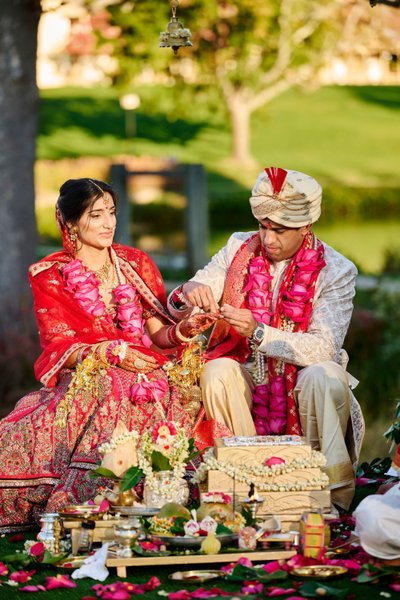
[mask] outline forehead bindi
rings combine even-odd
[[[107,211],[114,209],[114,202],[111,196],[111,195],[106,192],[103,197],[97,199],[93,205],[89,210],[90,214],[94,212]]]

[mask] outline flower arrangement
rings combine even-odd
[[[174,495],[181,483],[187,464],[199,454],[195,446],[193,438],[188,439],[184,429],[172,421],[162,421],[153,426],[152,431],[148,431],[143,434],[141,444],[138,450],[138,458],[139,466],[144,475],[146,487],[166,499]],[[165,471],[170,471],[170,476],[161,480],[156,474]]]
[[[202,502],[205,503],[214,503],[231,504],[232,502],[232,497],[229,495],[225,493],[221,492],[208,492],[202,494]]]
[[[204,454],[202,463],[196,473],[195,477],[197,481],[201,481],[205,479],[208,470],[218,470],[223,472],[238,482],[242,482],[250,485],[254,478],[262,480],[257,483],[257,487],[260,491],[271,492],[278,492],[301,491],[318,489],[322,489],[329,485],[329,479],[327,475],[322,472],[319,477],[312,478],[307,481],[299,481],[292,483],[280,483],[268,482],[268,478],[289,473],[298,469],[304,469],[325,466],[326,460],[322,453],[317,451],[312,451],[310,458],[302,458],[285,461],[283,459],[271,460],[273,457],[260,466],[254,466],[242,464],[233,464],[226,461],[218,460],[211,449]]]
[[[139,444],[139,432],[128,430],[124,423],[119,421],[110,440],[99,447],[99,451],[103,456],[101,465],[91,472],[91,477],[105,477],[117,481],[121,492],[129,492],[141,479],[145,478],[145,486],[167,500],[169,496],[173,495],[181,484],[186,465],[199,454],[192,438],[188,439],[184,429],[172,421],[160,421],[154,425],[152,429],[143,433]],[[155,474],[168,471],[168,476],[161,480]]]

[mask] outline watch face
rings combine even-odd
[[[257,341],[260,342],[263,340],[264,336],[264,330],[263,326],[259,325],[255,330],[253,334],[253,338]]]

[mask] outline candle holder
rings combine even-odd
[[[257,498],[245,498],[245,499],[241,501],[241,506],[250,512],[252,519],[255,520],[260,506],[264,503],[264,498],[259,497]]]
[[[118,556],[125,558],[131,558],[133,554],[131,547],[131,543],[139,538],[141,531],[141,526],[138,518],[122,519],[114,526],[114,530],[115,538],[121,549],[117,551]]]

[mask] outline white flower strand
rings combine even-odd
[[[194,476],[196,481],[203,481],[206,475],[209,470],[219,470],[239,482],[245,483],[249,485],[254,482],[250,475],[260,478],[267,478],[292,472],[295,470],[325,466],[326,462],[325,457],[319,451],[312,451],[310,459],[295,459],[282,463],[270,466],[251,466],[243,464],[235,465],[215,458],[213,449],[205,454],[203,463],[199,468]],[[329,478],[326,474],[322,473],[319,477],[312,478],[305,482],[299,482],[283,484],[284,483],[269,483],[257,482],[257,490],[267,492],[306,491],[318,488],[322,489],[329,485]]]
[[[189,442],[183,429],[177,428],[177,432],[170,452],[167,456],[172,467],[172,471],[168,474],[168,483],[165,478],[160,480],[156,472],[153,471],[151,463],[151,457],[153,450],[157,449],[152,438],[151,432],[144,432],[141,445],[138,450],[138,461],[139,467],[143,470],[146,480],[146,486],[164,498],[174,495],[178,490],[181,484],[181,481],[185,473],[186,462],[189,455]]]
[[[109,442],[102,444],[98,449],[99,453],[104,455],[108,454],[116,449],[119,445],[124,443],[132,439],[137,439],[139,436],[138,432],[134,431],[125,432],[115,437],[112,437]]]

